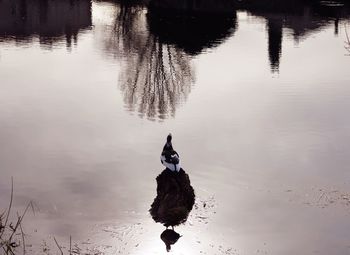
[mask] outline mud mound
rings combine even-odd
[[[171,226],[176,226],[186,221],[190,211],[192,210],[195,200],[195,195],[193,187],[191,185],[190,180],[188,174],[181,168],[179,172],[175,172],[168,170],[170,169],[166,169],[156,178],[157,184],[157,195],[153,202],[149,211],[154,221],[161,223],[166,227]]]

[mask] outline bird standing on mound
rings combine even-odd
[[[179,154],[173,149],[172,142],[172,136],[170,133],[167,137],[167,139],[166,143],[163,148],[160,159],[161,159],[161,163],[169,170],[179,172],[181,168],[180,165],[180,161]]]
[[[153,202],[149,211],[154,221],[163,224],[167,229],[161,234],[161,238],[165,243],[167,251],[170,251],[171,247],[180,237],[180,235],[174,231],[174,226],[177,226],[186,222],[190,212],[193,208],[195,200],[195,193],[190,181],[188,174],[180,167],[179,155],[173,148],[171,141],[173,137],[169,134],[165,145],[161,154],[161,162],[166,168],[156,177],[157,185],[157,195]],[[167,228],[172,226],[172,230]]]

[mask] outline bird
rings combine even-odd
[[[157,195],[151,205],[149,212],[155,222],[163,224],[166,228],[161,235],[161,239],[165,243],[167,252],[169,252],[172,244],[175,244],[180,237],[180,235],[174,231],[174,227],[183,224],[187,221],[189,214],[193,208],[195,201],[195,193],[190,181],[189,175],[180,166],[179,154],[173,149],[172,142],[172,135],[170,134],[166,137],[166,141],[161,154],[161,162],[166,168],[156,177],[157,187]],[[172,227],[172,230],[167,228]]]
[[[172,135],[173,134],[169,133],[166,140],[167,140],[166,143],[163,148],[163,152],[166,151],[171,151],[173,150],[172,143]]]
[[[166,142],[163,148],[160,159],[161,159],[161,163],[169,170],[179,172],[181,168],[180,165],[180,158],[178,153],[173,149],[172,142],[172,135],[170,132],[169,135],[167,137]]]

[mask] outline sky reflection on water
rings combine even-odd
[[[187,21],[184,16],[160,27],[157,16],[150,15],[144,7],[124,7],[117,3],[78,1],[71,7],[71,1],[32,1],[31,7],[21,7],[20,2],[1,0],[0,16],[9,18],[0,20],[0,137],[2,144],[0,148],[0,208],[6,207],[9,197],[11,175],[15,181],[15,210],[21,211],[28,200],[34,199],[40,208],[40,213],[29,217],[25,226],[27,230],[38,229],[38,239],[54,234],[62,243],[70,234],[79,242],[89,240],[109,252],[126,251],[136,254],[163,254],[164,245],[159,238],[162,228],[153,223],[147,211],[155,195],[154,177],[162,170],[158,157],[165,137],[171,130],[185,169],[189,174],[198,199],[213,206],[206,210],[200,201],[186,225],[179,229],[184,236],[174,247],[174,254],[222,253],[231,248],[239,254],[251,254],[258,250],[273,254],[348,254],[349,206],[343,196],[349,195],[349,120],[346,116],[350,100],[350,74],[348,67],[350,59],[344,46],[345,35],[344,24],[348,22],[348,6],[340,12],[324,11],[325,7],[297,5],[291,10],[272,10],[240,5],[231,18],[217,21],[223,29],[220,33],[209,33],[208,39],[199,31],[200,40],[194,42],[178,36],[184,25],[177,20]],[[17,4],[15,15],[8,11],[10,2]],[[50,15],[56,9],[65,10],[63,16]],[[117,238],[120,233],[130,242],[126,245]],[[167,27],[174,27],[174,34],[166,36]],[[188,36],[197,28],[189,28]],[[105,247],[109,242],[112,248]]]

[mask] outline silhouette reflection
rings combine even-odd
[[[149,36],[146,41],[141,43],[142,46],[140,54],[134,55],[129,55],[127,62],[120,77],[121,83],[120,87],[124,94],[124,100],[129,110],[134,111],[136,107],[141,117],[147,116],[150,119],[164,119],[175,114],[176,106],[182,101],[186,99],[191,89],[191,85],[193,80],[193,70],[191,66],[189,57],[182,52],[168,45],[164,45],[160,43],[153,37]]]
[[[279,68],[282,43],[283,31],[282,33],[283,26],[282,21],[279,19],[268,19],[267,23],[268,37],[268,49],[270,64],[272,72],[278,72]]]
[[[13,40],[19,43],[26,43],[30,42],[38,36],[40,44],[51,48],[54,43],[65,40],[67,48],[71,48],[72,42],[76,44],[79,31],[91,27],[91,2],[87,0],[62,0],[58,1],[46,0],[0,0],[0,41]]]
[[[269,59],[272,73],[279,70],[280,60],[282,53],[283,28],[288,29],[288,33],[291,33],[294,39],[297,43],[316,31],[320,31],[323,27],[334,24],[334,32],[337,36],[339,29],[339,20],[350,18],[350,8],[348,2],[319,1],[315,0],[306,1],[304,0],[278,1],[280,0],[262,0],[258,1],[250,0],[244,1],[237,1],[237,6],[241,9],[247,11],[252,15],[262,17],[266,19],[266,23],[268,39],[268,47]]]
[[[166,228],[176,226],[186,222],[189,214],[193,207],[195,200],[195,195],[193,187],[192,188],[188,174],[182,169],[178,172],[174,172],[166,168],[156,179],[157,183],[157,195],[153,202],[149,211],[154,221],[158,223],[162,223]],[[161,238],[165,244],[168,252],[170,249],[170,245],[174,244],[181,236],[173,230],[166,229],[161,235]]]
[[[195,80],[194,70],[191,65],[192,56],[200,53],[203,49],[213,47],[221,42],[234,31],[236,22],[234,10],[230,16],[224,15],[220,18],[217,14],[213,20],[216,27],[209,26],[208,20],[211,16],[206,17],[187,13],[179,15],[169,15],[165,18],[154,8],[145,9],[145,5],[121,1],[116,4],[115,18],[110,35],[106,37],[105,48],[109,54],[123,60],[122,69],[120,75],[120,87],[122,91],[127,109],[132,112],[138,112],[139,116],[153,120],[157,119],[162,120],[175,115],[176,109],[180,104],[186,100],[191,90],[191,87]]]
[[[231,2],[226,2],[227,4],[223,6],[219,4],[226,1],[211,1],[211,5],[207,5],[210,1],[202,1],[207,3],[202,6],[198,5],[185,12],[169,10],[165,10],[164,8],[157,8],[155,4],[151,5],[147,16],[150,32],[156,36],[159,42],[172,45],[191,55],[195,55],[199,54],[206,49],[215,47],[221,43],[235,32],[237,26],[236,17],[236,11]],[[221,7],[219,10],[217,6]]]
[[[163,231],[160,237],[161,237],[161,240],[165,243],[167,252],[169,252],[171,249],[171,245],[175,244],[181,236],[176,232],[175,231],[170,229],[167,229]]]
[[[171,46],[159,42],[155,36],[149,33],[145,19],[145,11],[143,6],[123,2],[116,4],[115,18],[111,34],[106,41],[106,50],[122,60],[122,69],[120,75],[120,88],[124,96],[124,101],[128,110],[132,112],[135,111],[139,113],[140,117],[146,117],[149,119],[164,119],[170,116],[174,116],[176,108],[180,102],[186,100],[194,80],[194,71],[190,64],[190,58],[183,52]]]

